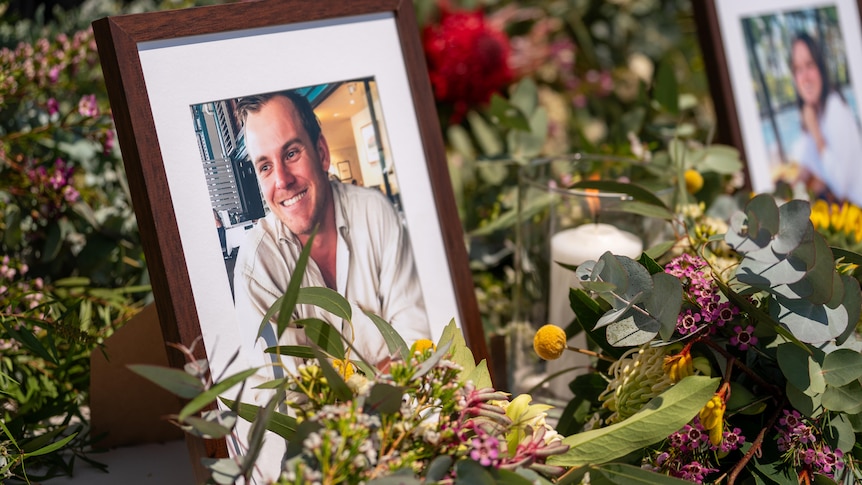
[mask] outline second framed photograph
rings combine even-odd
[[[726,141],[740,148],[747,163],[750,187],[757,192],[782,191],[793,196],[813,196],[833,201],[847,201],[862,206],[862,173],[857,166],[862,149],[859,102],[862,96],[862,33],[858,0],[762,0],[754,2],[740,2],[733,0],[708,0],[694,5],[721,133]]]
[[[93,23],[165,340],[197,349],[197,357],[206,359],[214,377],[251,366],[277,373],[266,347],[304,344],[303,329],[289,327],[279,340],[268,310],[286,292],[301,252],[308,246],[310,258],[301,278],[303,286],[327,287],[340,293],[354,307],[350,323],[309,303],[297,305],[293,318],[329,320],[370,364],[383,366],[390,354],[378,328],[363,312],[373,313],[392,325],[408,344],[419,339],[439,340],[445,326],[455,319],[478,361],[488,356],[446,163],[445,152],[411,2],[396,0],[333,1],[272,0],[105,18]],[[268,449],[274,464],[262,481],[276,479],[285,445]],[[182,367],[184,357],[173,352],[172,365]],[[242,453],[243,443],[228,443],[232,450]]]

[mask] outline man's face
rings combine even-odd
[[[265,199],[271,211],[296,235],[309,235],[316,224],[322,220],[327,204],[331,197],[327,174],[330,162],[328,147],[322,133],[316,144],[312,142],[290,100],[282,95],[268,100],[258,112],[248,114],[245,127],[247,148],[255,169]]]

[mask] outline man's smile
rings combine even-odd
[[[280,205],[284,207],[289,207],[294,205],[306,196],[308,192],[308,189],[306,189],[288,199],[281,201]]]

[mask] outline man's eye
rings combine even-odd
[[[270,169],[271,171],[271,164],[267,164],[269,163],[261,165],[258,168],[258,172],[260,173],[264,173],[269,171]]]
[[[298,150],[293,149],[288,151],[285,155],[286,160],[291,160],[297,157],[298,155]]]

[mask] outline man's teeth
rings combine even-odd
[[[307,193],[307,191],[303,191],[293,197],[282,202],[281,205],[287,207],[292,206],[303,198],[304,198]]]

